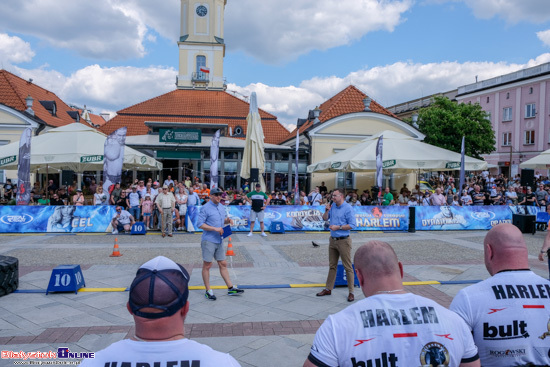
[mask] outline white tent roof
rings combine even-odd
[[[340,171],[357,172],[376,171],[376,147],[378,138],[383,134],[383,168],[398,172],[409,172],[413,170],[431,171],[436,170],[455,170],[460,169],[461,154],[418,141],[411,137],[392,131],[382,131],[356,145],[309,166],[307,172],[336,172]],[[485,161],[465,156],[465,170],[484,170],[488,167]]]
[[[103,170],[103,158],[106,135],[91,127],[80,123],[73,123],[68,125],[50,130],[38,136],[33,136],[31,144],[31,169],[39,172],[46,171],[46,167],[59,169],[70,170],[77,172]],[[125,151],[123,168],[145,170],[151,169],[156,170],[162,169],[162,164],[153,158],[136,150],[126,146]],[[0,147],[0,169],[17,169],[19,146],[19,142],[15,142]]]
[[[550,169],[550,150],[547,150],[536,156],[520,164],[520,167],[524,169]]]

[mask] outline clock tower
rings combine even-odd
[[[225,55],[224,30],[224,11],[227,0],[181,0],[181,15],[180,36],[178,44],[179,50],[179,74],[177,78],[177,89],[225,90],[226,86],[223,74],[223,59]]]

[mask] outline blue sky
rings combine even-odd
[[[228,45],[223,69],[231,90],[246,96],[257,91],[259,105],[291,128],[297,118],[305,117],[308,111],[352,83],[383,105],[387,106],[434,93],[447,91],[475,81],[476,74],[480,80],[550,61],[550,7],[547,0],[299,0],[228,0],[225,17],[225,40]],[[95,113],[116,111],[173,89],[178,63],[179,0],[164,0],[158,3],[147,0],[94,1],[76,0],[4,0],[0,11],[0,66],[51,90],[68,102],[91,107]]]

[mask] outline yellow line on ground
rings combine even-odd
[[[322,284],[321,283],[317,284],[290,284],[290,287],[293,288],[301,288],[318,287],[324,287],[327,285],[323,283]]]
[[[122,292],[126,291],[127,288],[82,288],[77,291],[79,292]]]
[[[422,285],[438,285],[442,284],[438,281],[415,281],[411,282],[403,282],[404,287],[405,286]]]

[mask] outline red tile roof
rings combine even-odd
[[[35,114],[35,118],[52,127],[59,127],[75,122],[66,112],[72,110],[69,106],[54,93],[21,78],[5,70],[0,70],[0,103],[10,107],[23,113],[26,109],[26,105],[25,98],[30,95],[34,100],[32,108]],[[55,117],[39,101],[55,101],[57,110]]]
[[[145,125],[145,121],[193,123],[226,124],[234,131],[236,126],[240,126],[246,135],[247,124],[246,119],[249,112],[250,104],[224,91],[187,90],[178,89],[173,91],[137,104],[119,111],[117,115],[99,129],[105,133],[109,134],[119,128],[127,126],[127,136],[136,135],[143,135],[149,133],[149,128]],[[277,144],[288,135],[288,130],[279,122],[275,116],[260,109],[259,111],[266,143]]]
[[[319,108],[321,111],[319,118],[321,124],[336,117],[352,113],[363,112],[365,107],[363,101],[363,100],[367,95],[354,86],[352,84],[320,105]],[[370,108],[372,112],[388,115],[397,119],[397,116],[392,113],[373,100],[370,105]],[[313,120],[309,119],[306,123],[299,127],[300,134],[310,129],[313,125]],[[280,143],[287,141],[296,137],[296,129],[287,135]]]

